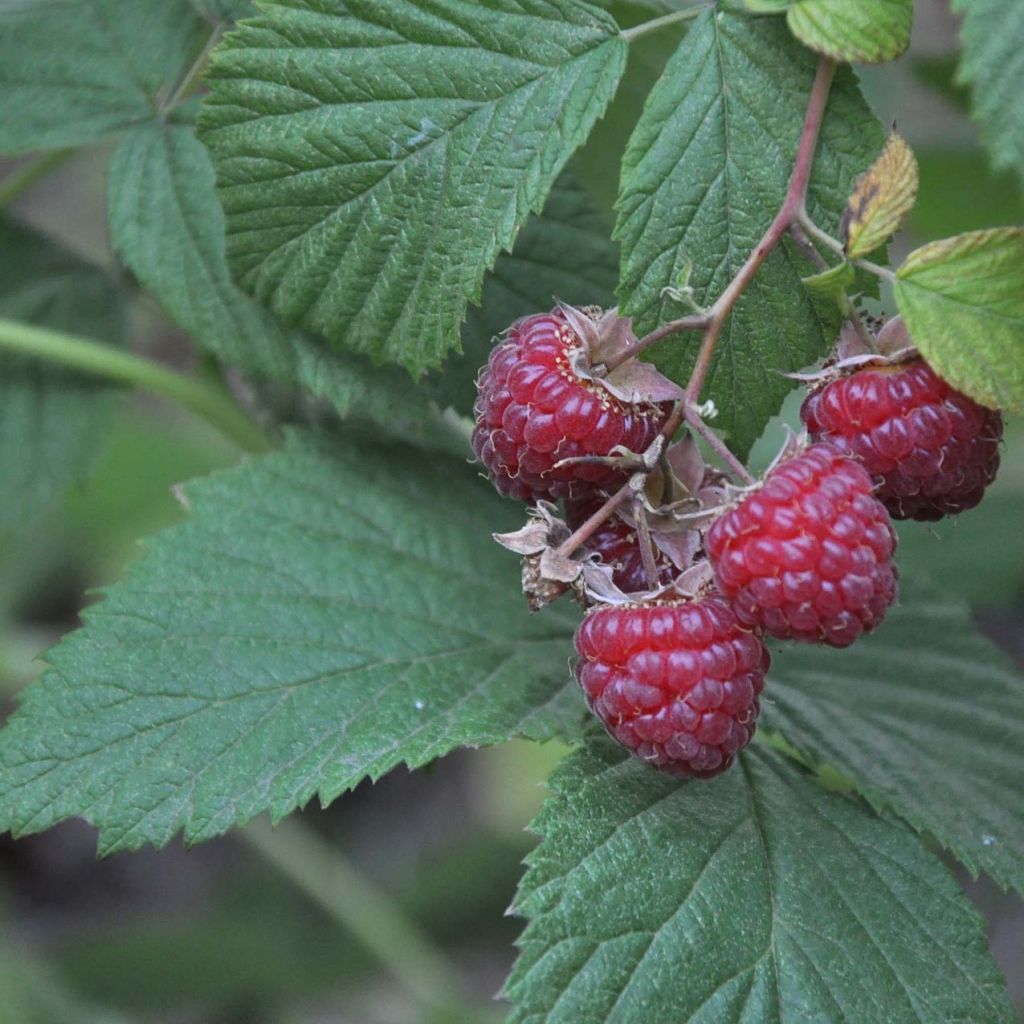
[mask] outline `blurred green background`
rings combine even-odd
[[[504,914],[532,839],[523,829],[543,799],[542,781],[562,754],[555,746],[510,745],[501,749],[461,753],[414,775],[399,770],[375,786],[365,785],[327,810],[309,809],[291,834],[289,875],[283,874],[261,828],[186,851],[179,846],[95,861],[95,834],[77,822],[20,842],[0,838],[0,1024],[315,1024],[395,1024],[501,1020],[501,1007],[491,1001],[511,962],[518,923]],[[235,461],[237,452],[196,420],[150,397],[129,399],[88,483],[0,549],[0,699],[7,714],[15,694],[41,670],[36,656],[76,623],[92,589],[114,581],[141,551],[139,540],[182,515],[172,493],[173,484]],[[943,0],[918,0],[913,47],[899,62],[863,73],[866,91],[885,122],[897,124],[917,152],[921,169],[920,201],[893,257],[923,241],[978,227],[1023,222],[1024,202],[1016,177],[991,173],[955,84],[956,23]],[[901,560],[908,572],[925,573],[971,604],[981,628],[1024,664],[1024,423],[1009,422],[1000,477],[979,509],[934,528],[913,524],[902,531]],[[109,153],[94,150],[75,156],[21,198],[11,212],[94,262],[112,265],[104,224],[103,172]],[[1019,1006],[1024,1007],[1024,906],[985,880],[963,882],[988,921],[992,944]],[[136,349],[182,366],[194,359],[190,345],[143,295],[132,310],[132,335]],[[461,993],[455,1008],[424,1015],[414,994],[394,973],[407,948]],[[796,396],[755,451],[755,461],[770,459],[785,421],[796,422]],[[367,919],[396,921],[397,939],[377,934]],[[380,941],[388,948],[383,959],[367,948]]]

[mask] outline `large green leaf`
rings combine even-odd
[[[787,21],[792,31],[805,45],[838,61],[861,62],[881,62],[894,59],[906,50],[910,42],[914,0],[793,0],[788,12]]]
[[[538,210],[563,166],[608,103],[624,66],[626,45],[609,15],[576,0],[316,0],[300,5],[269,0],[258,17],[227,36],[215,55],[201,121],[204,139],[213,152],[227,219],[229,260],[243,286],[287,320],[321,332],[333,341],[420,372],[456,346],[467,302],[478,298],[484,271],[512,242],[531,210]]]
[[[463,354],[447,359],[443,373],[431,391],[442,404],[450,404],[468,414],[477,393],[474,384],[479,367],[486,361],[495,338],[519,317],[551,308],[556,298],[580,306],[595,304],[605,307],[613,306],[618,264],[618,247],[611,239],[611,218],[597,206],[590,192],[584,186],[572,165],[556,181],[541,215],[534,215],[524,227],[511,254],[503,254],[485,280],[480,307],[470,307],[462,332]]]
[[[1024,889],[1024,678],[1002,654],[975,632],[965,607],[926,587],[908,588],[877,633],[842,652],[792,645],[778,652],[772,667],[762,721],[763,728],[778,730],[816,765],[830,764],[846,775],[873,804],[893,809],[915,827],[932,834],[972,871],[984,870],[1004,885]]]
[[[72,483],[85,477],[116,408],[114,393],[95,380],[65,371],[50,364],[0,352],[0,478],[3,482],[3,500],[0,504],[0,535],[44,511]],[[0,316],[71,331],[119,344],[123,339],[123,312],[121,295],[104,271],[71,255],[37,234],[0,219]]]
[[[32,833],[76,815],[99,827],[103,851],[165,843],[181,828],[190,842],[210,838],[267,810],[277,819],[317,795],[325,804],[366,777],[378,777],[398,764],[420,765],[460,745],[499,742],[516,733],[538,738],[572,729],[582,707],[567,680],[568,633],[575,617],[571,607],[530,618],[518,589],[518,565],[490,539],[491,530],[510,527],[516,511],[492,498],[467,467],[409,450],[332,445],[293,435],[284,449],[187,487],[190,518],[155,538],[146,557],[86,615],[86,626],[48,654],[49,671],[25,692],[22,704],[0,735],[0,828]]]
[[[989,406],[1024,413],[1024,227],[975,231],[931,243],[911,252],[897,272],[894,295],[914,343],[942,377],[977,401]]]
[[[364,413],[397,425],[426,422],[433,414],[427,398],[400,369],[378,370],[365,357],[332,351],[324,342],[300,330],[286,328],[232,282],[226,261],[223,214],[215,190],[213,168],[207,153],[188,124],[151,122],[129,131],[121,141],[110,165],[108,207],[113,246],[140,281],[154,292],[172,318],[206,348],[225,361],[272,378],[298,384],[331,401],[341,414]]]
[[[815,58],[792,38],[778,19],[708,11],[694,23],[648,102],[625,155],[617,232],[623,248],[620,296],[625,312],[635,315],[642,331],[685,311],[663,293],[693,261],[691,283],[701,304],[709,305],[741,266],[774,217],[786,191],[814,71]],[[746,453],[793,383],[779,374],[814,362],[833,341],[834,318],[815,305],[799,281],[808,268],[787,248],[779,248],[766,262],[725,326],[708,382],[708,393],[722,412],[715,424],[727,430],[732,448]],[[836,233],[852,179],[870,165],[884,141],[882,129],[865,105],[850,71],[838,73],[825,117],[810,190],[810,210],[817,221]],[[697,346],[692,333],[664,341],[650,353],[659,366],[678,381],[688,376]]]
[[[3,97],[3,115],[0,119],[0,152],[10,153],[90,143],[152,116],[161,98],[167,98],[201,47],[208,28],[185,0],[4,0],[0,4],[0,93]]]
[[[964,15],[961,33],[963,48],[960,79],[972,85],[973,113],[980,123],[983,138],[997,168],[1016,170],[1024,181],[1024,106],[1020,101],[1020,83],[1024,60],[1024,7],[1016,0],[954,0],[953,9]]]
[[[811,1021],[894,1024],[948,1021],[1010,1022],[1014,1017],[1004,985],[986,949],[982,923],[945,868],[903,825],[874,815],[862,803],[824,790],[776,753],[753,749],[730,772],[709,782],[682,783],[657,773],[603,741],[570,758],[553,779],[555,794],[534,824],[544,840],[532,856],[514,907],[529,920],[507,994],[517,1006],[510,1020],[522,1024],[647,1024],[652,1021],[703,1024],[792,1024]]]

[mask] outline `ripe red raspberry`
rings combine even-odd
[[[944,381],[921,359],[902,364],[864,368],[835,380],[807,397],[800,414],[814,440],[825,440],[858,457],[878,484],[876,495],[896,519],[936,520],[977,506],[999,467],[999,444],[1003,429],[1001,413],[979,405]]]
[[[583,482],[588,492],[595,487],[613,487],[625,481],[624,473],[600,464],[578,464],[554,468],[562,459],[590,455],[606,456],[617,445],[641,453],[654,441],[671,408],[671,403],[632,405],[621,401],[596,382],[579,377],[572,369],[571,355],[582,343],[559,309],[552,312],[528,317],[511,326],[506,340],[494,348],[478,380],[479,395],[475,406],[476,424],[471,443],[500,493],[523,500],[569,496],[574,482]]]
[[[577,678],[590,706],[612,737],[642,760],[674,775],[708,777],[725,771],[753,736],[759,711],[759,698],[770,659],[758,634],[743,629],[726,601],[716,594],[701,600],[636,606],[600,607],[588,613],[576,632]]]
[[[635,529],[616,514],[603,523],[587,541],[584,546],[586,550],[599,554],[603,563],[611,567],[613,581],[618,588],[627,594],[649,590],[638,536]],[[566,521],[570,529],[575,530],[603,505],[605,499],[602,494],[594,497],[568,501],[566,507]],[[680,572],[668,557],[655,546],[654,551],[659,584],[668,585]]]
[[[821,642],[843,648],[878,625],[897,596],[897,572],[891,558],[897,540],[885,507],[872,496],[873,483],[863,467],[830,444],[818,443],[770,471],[763,485],[714,522],[707,536],[707,548],[719,588],[728,596],[741,624],[762,628],[776,637]]]

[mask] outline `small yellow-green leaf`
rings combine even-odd
[[[814,293],[838,299],[841,294],[856,284],[856,271],[852,265],[844,261],[836,266],[817,274],[802,279],[805,286]]]
[[[913,12],[912,0],[795,0],[788,12],[787,19],[790,29],[806,46],[838,61],[875,63],[891,60],[902,54],[909,44]]]
[[[895,289],[896,300],[914,343],[939,374],[952,385],[983,404],[1019,412],[1024,411],[1024,228],[1015,227],[972,232],[924,245],[910,254],[898,271]]]
[[[752,12],[757,13],[764,13],[768,14],[785,12],[792,0],[744,0],[745,7]]]
[[[899,228],[916,201],[919,182],[918,166],[914,154],[903,138],[894,132],[890,136],[880,155],[868,171],[857,180],[844,213],[841,227],[846,253],[853,258],[866,256],[885,243]]]

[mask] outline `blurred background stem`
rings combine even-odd
[[[463,1000],[459,975],[445,955],[419,927],[403,913],[393,901],[339,851],[314,832],[293,819],[286,819],[273,828],[264,820],[257,820],[237,835],[304,892],[336,922],[370,951],[425,1009],[426,1019],[439,1024],[478,1020],[481,1016]]]
[[[202,417],[246,451],[257,452],[269,450],[270,445],[260,428],[236,403],[226,390],[211,383],[179,373],[152,361],[104,344],[54,330],[0,318],[0,348],[57,363],[95,376],[136,386],[172,398]]]

